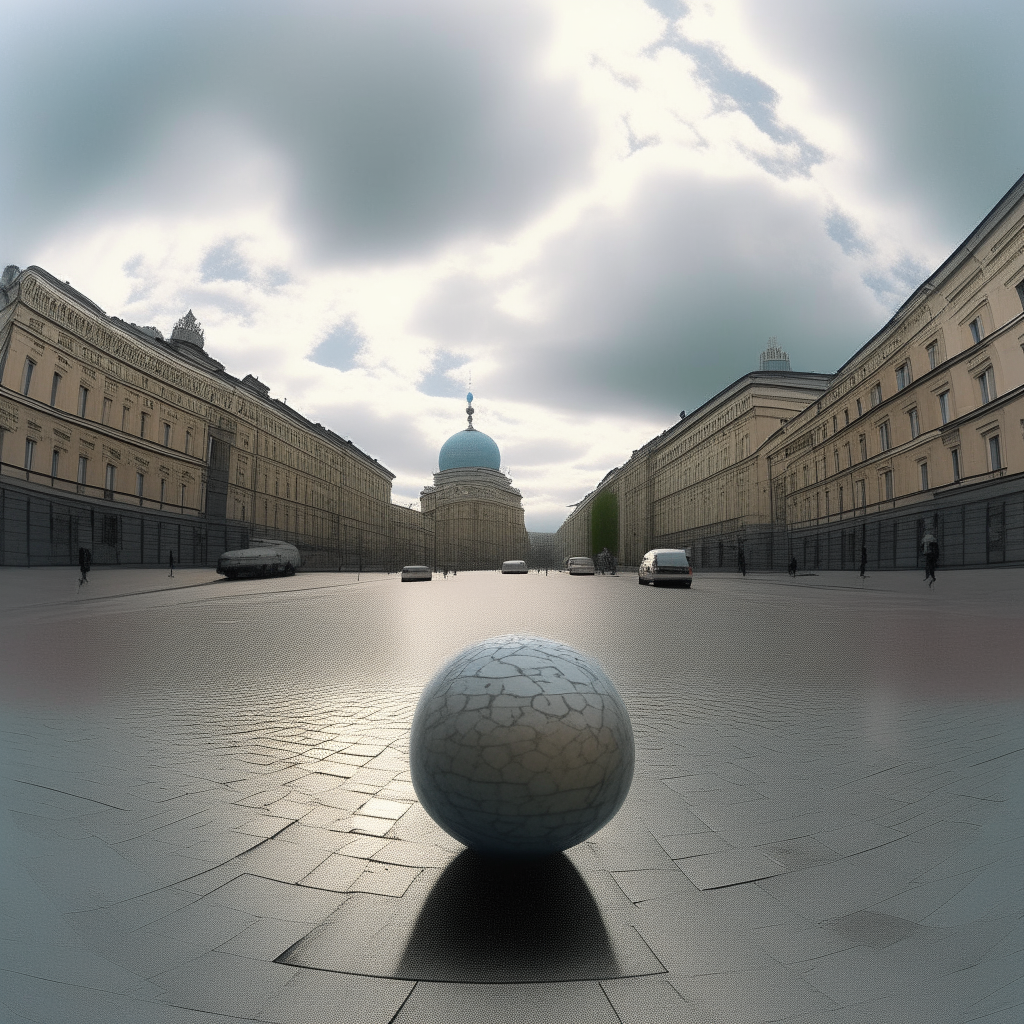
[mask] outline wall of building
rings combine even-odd
[[[920,560],[920,538],[928,529],[939,538],[941,565],[985,565],[1024,561],[1024,205],[1023,177],[952,256],[907,300],[890,322],[834,375],[751,374],[737,382],[686,420],[649,442],[580,502],[558,532],[562,555],[589,553],[590,511],[595,494],[614,489],[619,496],[622,564],[634,564],[648,546],[686,547],[699,569],[735,570],[742,548],[748,569],[783,569],[794,556],[800,568],[859,568],[861,549],[867,548],[869,568],[914,567]]]
[[[416,531],[406,528],[404,516],[392,514],[390,472],[351,443],[269,397],[269,389],[251,376],[239,381],[194,345],[162,341],[155,333],[107,316],[97,305],[37,267],[6,277],[0,312],[0,483],[5,493],[3,564],[66,562],[64,539],[42,542],[27,523],[53,505],[58,538],[75,529],[94,546],[96,562],[149,562],[151,544],[164,548],[164,529],[198,539],[183,545],[205,562],[214,561],[224,546],[251,536],[277,537],[298,544],[308,567],[385,567],[402,558]],[[84,530],[85,519],[106,524],[106,533]],[[114,538],[114,521],[123,524],[115,544],[102,542]]]

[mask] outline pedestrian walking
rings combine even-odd
[[[745,578],[746,572],[746,563],[744,551],[741,547],[738,554],[738,569]]]
[[[861,578],[865,577],[868,557],[866,546],[862,546],[860,562],[860,576]]]
[[[937,564],[939,551],[937,540],[933,534],[927,533],[922,539],[922,548],[925,555],[926,567],[925,580],[931,588],[935,582],[935,571]]]
[[[613,553],[610,556],[610,563],[611,575],[614,576],[616,575],[617,565],[617,560]]]
[[[169,552],[169,577],[174,577],[174,557],[173,548]]]
[[[91,551],[83,547],[79,547],[79,562],[80,572],[79,587],[88,582],[88,574],[91,568]]]
[[[790,576],[795,577],[797,572],[797,560],[794,554],[789,563],[788,568],[788,572]]]

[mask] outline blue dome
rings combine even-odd
[[[496,470],[500,470],[500,453],[497,445],[488,435],[475,429],[466,429],[450,437],[441,448],[439,455],[439,467],[441,471],[463,468],[486,468]]]

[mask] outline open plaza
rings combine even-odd
[[[0,568],[2,745],[0,1019],[11,1024],[213,1024],[217,1022],[518,1022],[879,1024],[911,1021],[1010,1024],[1024,1015],[1024,706],[1019,643],[1024,569],[942,570],[930,589],[919,571],[695,575],[692,590],[638,587],[635,575],[469,572],[404,586],[395,574],[309,573],[278,579],[224,581],[210,568],[95,568],[82,586],[75,568]],[[420,808],[409,774],[409,731],[419,694],[444,662],[471,643],[511,633],[559,640],[599,663],[617,687],[632,720],[637,766],[626,804],[604,829],[564,854],[527,864],[490,860],[465,851]]]

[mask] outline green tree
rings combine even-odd
[[[618,557],[618,530],[619,518],[617,493],[613,491],[605,491],[596,495],[592,503],[591,526],[592,554],[597,556],[606,546],[610,553]]]

